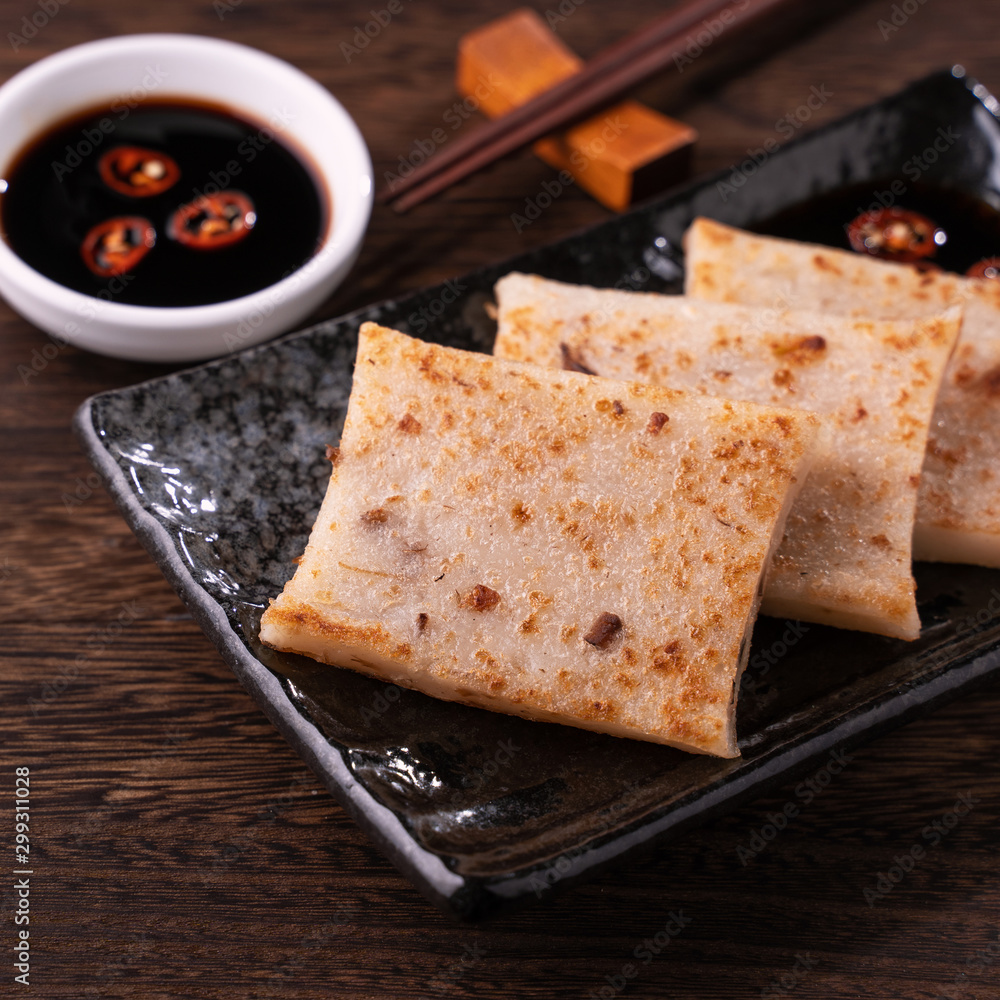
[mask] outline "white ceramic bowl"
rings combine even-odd
[[[144,97],[197,99],[225,106],[262,125],[279,117],[287,146],[301,151],[319,173],[331,201],[331,220],[317,254],[297,271],[273,285],[247,296],[208,305],[171,308],[130,305],[82,294],[50,280],[26,264],[0,240],[0,293],[18,312],[55,338],[109,356],[145,361],[188,362],[219,356],[254,344],[292,328],[322,302],[345,277],[358,254],[371,211],[373,182],[370,156],[358,128],[342,106],[319,84],[292,66],[262,52],[241,45],[200,36],[149,34],[117,37],[76,46],[34,63],[0,87],[0,179],[26,144],[53,125],[75,113],[122,101],[141,101]]]

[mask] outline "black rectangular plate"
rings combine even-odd
[[[490,350],[494,329],[483,308],[497,278],[513,268],[575,283],[677,292],[682,277],[681,235],[697,214],[746,228],[839,188],[881,191],[911,158],[932,147],[942,128],[959,137],[923,173],[919,181],[1000,207],[1000,134],[992,97],[961,76],[946,71],[786,146],[746,170],[738,188],[729,173],[698,182],[641,209],[543,249],[400,300],[388,301],[255,349],[87,401],[77,413],[76,431],[132,528],[259,705],[355,819],[429,899],[467,920],[567,885],[641,848],[661,843],[822,762],[835,747],[849,749],[1000,674],[1000,571],[964,566],[919,563],[915,568],[923,632],[914,643],[763,618],[757,624],[739,711],[740,759],[722,760],[462,707],[262,648],[257,641],[258,614],[289,578],[321,502],[329,472],[323,445],[336,442],[347,403],[358,327],[367,319],[466,349]]]

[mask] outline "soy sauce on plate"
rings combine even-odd
[[[920,213],[930,219],[944,233],[944,239],[927,259],[944,270],[964,273],[979,261],[1000,255],[1000,213],[991,205],[964,192],[907,179],[890,177],[864,186],[844,187],[798,204],[750,227],[759,233],[849,249],[848,226],[859,214],[881,207],[897,206]]]
[[[0,184],[0,221],[5,241],[20,258],[47,277],[78,292],[121,303],[165,307],[193,306],[229,300],[269,287],[313,257],[330,221],[329,197],[305,161],[282,141],[280,120],[272,126],[254,123],[228,108],[173,100],[96,108],[55,125],[28,145],[12,163]]]

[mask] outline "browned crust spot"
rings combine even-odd
[[[491,610],[499,604],[501,599],[500,594],[494,590],[482,584],[477,584],[466,598],[464,603],[474,610],[481,612]]]
[[[877,547],[884,549],[887,549],[891,547],[891,543],[884,533],[880,533],[871,537],[870,541]]]
[[[519,624],[518,631],[523,634],[531,634],[539,632],[539,628],[537,622],[537,612],[533,612]]]
[[[772,349],[774,354],[778,357],[787,357],[789,362],[807,362],[816,360],[827,347],[827,342],[822,335],[806,335],[794,341],[774,345]]]
[[[352,625],[328,620],[306,604],[294,604],[290,606],[280,606],[272,604],[265,613],[268,623],[284,632],[299,631],[317,637],[322,637],[352,648],[368,648],[386,658],[406,662],[412,658],[412,647],[408,644],[399,642],[379,624],[363,625]]]
[[[669,415],[655,410],[650,416],[646,428],[646,432],[654,436],[659,434],[663,427],[669,420]]]
[[[842,274],[841,270],[829,259],[823,255],[818,253],[813,256],[813,262],[818,269],[831,272],[838,275]]]
[[[654,650],[652,660],[652,666],[654,670],[661,671],[674,670],[682,666],[681,645],[679,640],[673,640]]]
[[[475,653],[475,657],[486,669],[482,671],[477,671],[477,678],[487,689],[490,694],[499,694],[507,685],[507,680],[503,673],[503,665],[491,654],[487,650],[481,649]]]
[[[960,387],[965,387],[971,384],[975,379],[977,374],[976,369],[966,363],[962,363],[953,374],[953,379],[956,385]]]
[[[603,612],[596,617],[589,630],[583,637],[584,641],[597,648],[606,648],[617,634],[622,627],[622,622],[618,615],[608,612]]]
[[[943,448],[936,439],[929,438],[927,449],[930,454],[943,463],[950,466],[954,466],[963,463],[967,457],[967,452],[965,448],[961,448],[954,450]]]
[[[339,462],[341,455],[339,447],[332,446],[328,444],[325,447],[325,457],[332,465],[336,465]]]
[[[420,422],[408,412],[398,423],[398,427],[401,432],[409,434],[419,434],[422,429]]]
[[[715,458],[727,460],[734,458],[744,446],[744,441],[742,439],[735,441],[726,443],[719,446],[713,450],[712,455]]]
[[[612,721],[617,715],[617,709],[613,702],[606,700],[601,700],[590,703],[580,714],[581,718],[588,720],[593,720]]]
[[[812,335],[803,338],[797,348],[804,351],[817,352],[824,350],[827,345],[825,338],[820,335]]]
[[[611,413],[618,418],[625,413],[625,409],[620,400],[610,400],[601,398],[595,402],[594,407],[598,412],[605,413]]]
[[[517,501],[511,509],[511,517],[516,521],[523,524],[528,522],[532,516],[531,510],[527,507],[521,501]]]
[[[417,615],[416,624],[417,630],[420,634],[424,632],[428,623],[429,617],[426,613],[422,612]]]
[[[377,525],[386,523],[389,517],[388,513],[384,508],[380,507],[365,512],[361,514],[360,519],[365,526],[372,527]]]

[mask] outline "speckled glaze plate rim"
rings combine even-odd
[[[350,772],[339,752],[290,699],[279,678],[253,655],[234,629],[222,606],[195,580],[163,524],[147,510],[95,424],[94,409],[99,400],[138,389],[137,385],[91,397],[78,408],[73,429],[130,527],[265,714],[390,860],[433,902],[452,915],[467,918],[481,917],[500,905],[538,897],[536,871],[515,870],[487,879],[465,877],[451,870],[441,856],[419,846],[397,814],[377,800],[369,789]],[[835,748],[850,749],[912,719],[1000,674],[1000,644],[995,628],[964,644],[948,668],[892,695],[846,707],[844,713],[793,745],[780,748],[738,774],[712,782],[675,802],[667,811],[646,817],[607,836],[596,823],[590,840],[578,853],[557,859],[566,863],[557,880],[561,889],[621,860],[636,850],[652,846],[734,808],[805,769]],[[700,192],[728,176],[728,171],[692,182],[628,214],[518,258],[536,257],[592,233],[607,233],[630,218],[691,201]],[[926,79],[788,144],[774,154],[773,160],[902,98]],[[246,356],[269,351],[337,324],[358,324],[387,304],[380,303],[241,353]],[[435,293],[432,288],[391,303],[397,308]],[[189,372],[215,368],[230,359],[224,358],[185,370]],[[154,385],[184,374],[177,372],[139,384]],[[505,270],[504,264],[476,271],[477,275]]]

